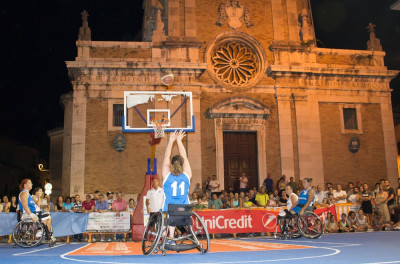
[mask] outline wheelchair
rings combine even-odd
[[[323,233],[323,224],[321,219],[313,211],[315,208],[311,206],[306,209],[302,216],[295,214],[290,213],[289,211],[285,209],[286,217],[278,217],[277,228],[279,227],[280,231],[280,235],[276,230],[275,234],[275,238],[279,237],[282,239],[291,239],[298,238],[302,236],[311,239],[316,239],[320,237]]]
[[[197,249],[201,254],[208,253],[210,246],[210,238],[207,228],[201,218],[196,213],[192,211],[192,205],[184,205],[170,204],[168,207],[168,212],[158,212],[151,215],[150,217],[142,238],[142,251],[144,255],[156,254],[160,251],[164,257],[167,250],[179,252],[193,249]],[[168,226],[176,226],[174,238],[167,238],[168,230]]]
[[[28,248],[40,245],[42,243],[47,243],[51,247],[55,246],[56,240],[52,237],[52,233],[48,230],[47,226],[42,223],[42,219],[50,215],[48,214],[42,214],[42,212],[35,213],[38,217],[38,222],[34,222],[31,220],[22,220],[17,223],[13,230],[12,237],[14,244],[14,249],[17,245],[24,248]]]

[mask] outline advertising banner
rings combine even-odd
[[[116,232],[121,231],[121,232],[130,230],[130,212],[121,212],[118,214],[115,212],[103,212],[101,213],[90,213],[89,216],[87,228],[87,231],[102,232]]]

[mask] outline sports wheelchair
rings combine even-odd
[[[186,205],[169,204],[168,208],[168,212],[158,212],[151,215],[150,217],[142,238],[142,250],[144,255],[150,255],[159,251],[165,256],[167,250],[175,251],[179,252],[193,249],[197,249],[202,254],[209,252],[210,242],[210,238],[207,228],[201,218],[196,213],[192,211],[192,205]],[[168,226],[176,226],[174,238],[167,238],[168,230]]]
[[[286,216],[282,217],[278,216],[277,226],[280,230],[280,234],[276,231],[274,235],[276,239],[278,236],[282,239],[288,239],[298,238],[302,236],[311,239],[315,239],[321,237],[323,230],[323,224],[320,218],[312,211],[315,209],[312,205],[305,210],[305,211],[301,217],[297,214],[293,214],[285,209]]]
[[[43,224],[42,219],[50,215],[48,214],[42,214],[42,212],[35,213],[38,217],[38,221],[34,222],[31,220],[22,220],[17,223],[13,230],[12,237],[14,244],[14,249],[17,245],[24,248],[28,248],[33,247],[39,245],[43,242],[49,244],[50,247],[53,247],[57,241],[52,237],[52,232],[49,231],[46,225]]]

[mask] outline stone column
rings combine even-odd
[[[289,177],[294,175],[294,165],[293,142],[292,128],[291,107],[291,99],[290,95],[277,95],[278,115],[279,132],[280,146],[281,170],[281,175],[285,174]]]
[[[392,107],[391,102],[390,95],[381,98],[381,104],[380,102],[382,121],[383,131],[385,150],[386,157],[387,177],[390,181],[392,187],[397,186],[397,180],[399,176],[398,174],[397,159],[397,151],[393,120]]]
[[[299,33],[300,31],[298,19],[299,13],[298,13],[296,0],[288,0],[286,1],[287,9],[287,18],[288,28],[289,42],[299,42],[300,40]]]
[[[274,37],[274,41],[285,41],[284,30],[283,12],[282,7],[282,1],[280,0],[271,0],[272,14],[273,31]]]
[[[64,196],[69,195],[70,186],[71,166],[71,145],[72,123],[73,99],[72,93],[68,93],[61,96],[61,100],[64,106],[64,119],[63,140],[62,171],[61,186],[58,187],[62,190],[60,195]]]
[[[313,185],[319,185],[324,186],[324,178],[323,165],[321,136],[319,112],[319,107],[317,98],[313,96],[294,96],[294,100],[296,119],[296,126],[295,130],[297,133],[298,156],[299,163],[300,179],[307,178],[313,178]]]
[[[185,38],[191,38],[195,39],[196,37],[196,12],[195,14],[196,8],[196,1],[194,0],[185,0],[185,22],[184,20],[185,28]]]
[[[74,88],[73,98],[72,119],[71,147],[71,161],[69,182],[69,186],[66,186],[69,195],[78,194],[82,197],[84,197],[85,169],[85,154],[86,112],[87,101],[86,92],[86,87],[82,85],[78,85],[78,86]]]
[[[201,163],[202,165],[201,136],[201,116],[200,99],[200,95],[193,94],[193,113],[195,117],[195,133],[188,133],[188,138],[189,146],[187,151],[188,153],[188,159],[189,159],[192,171],[191,188],[192,192],[195,187],[197,182],[198,183],[202,184],[202,170]]]
[[[180,5],[179,0],[169,0],[168,3],[168,40],[175,40],[179,39],[180,33],[180,15],[179,17],[180,9]]]

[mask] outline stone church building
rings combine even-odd
[[[193,173],[191,188],[215,173],[222,188],[238,187],[241,172],[247,172],[250,187],[261,185],[269,172],[276,183],[282,174],[297,180],[307,177],[313,178],[313,185],[323,185],[327,182],[346,184],[350,181],[361,181],[373,185],[381,178],[389,178],[393,184],[398,181],[397,152],[392,114],[390,81],[398,72],[388,70],[384,64],[385,53],[375,35],[373,24],[369,25],[370,38],[366,50],[351,50],[320,48],[316,46],[316,38],[308,0],[243,0],[235,1],[213,0],[144,0],[143,41],[137,42],[92,41],[86,12],[81,13],[83,22],[76,45],[78,52],[75,60],[66,62],[73,89],[71,93],[62,96],[65,113],[64,130],[49,133],[53,150],[50,161],[51,179],[62,195],[92,193],[96,190],[103,192],[120,190],[127,194],[141,193],[147,168],[147,160],[150,156],[149,133],[122,133],[121,120],[124,91],[191,91],[193,95],[193,109],[196,121],[196,132],[188,133],[186,146]],[[121,134],[127,139],[125,151],[116,151],[112,141]],[[165,137],[156,149],[157,164],[160,169],[167,141]],[[166,87],[159,79],[167,72],[172,72],[175,78],[173,85]]]

